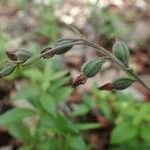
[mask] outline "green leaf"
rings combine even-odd
[[[140,105],[140,109],[139,114],[141,118],[142,119],[146,121],[150,121],[150,103],[141,103]]]
[[[70,136],[67,138],[67,142],[70,146],[72,150],[89,150],[89,148],[86,144],[84,140],[79,136]]]
[[[85,94],[81,94],[81,98],[82,98],[84,104],[88,106],[90,108],[95,108],[96,107],[96,103],[95,99],[91,98],[89,95],[84,93]]]
[[[23,141],[23,142],[27,142],[30,143],[31,142],[31,138],[32,138],[29,130],[27,126],[21,122],[13,124],[12,124],[8,127],[9,133],[15,137],[16,138]]]
[[[33,69],[28,69],[23,72],[23,75],[31,80],[31,81],[36,82],[44,80],[43,79],[43,74],[40,70],[36,68],[31,68]]]
[[[39,91],[35,88],[37,87],[32,88],[34,87],[28,86],[21,89],[21,90],[16,93],[16,95],[14,95],[11,97],[13,100],[17,100],[24,99],[28,101],[30,103],[36,108],[39,108],[39,104],[38,100],[39,96]]]
[[[52,83],[51,90],[53,91],[58,90],[56,89],[60,88],[70,80],[70,76],[66,76],[68,77],[64,77],[55,81],[52,81],[51,85]]]
[[[73,133],[77,133],[78,131],[77,127],[73,124],[74,123],[69,120],[69,119],[62,115],[58,114],[57,118],[55,120],[55,127],[60,131],[58,132],[64,133],[68,133],[66,132],[71,133],[69,132]]]
[[[21,121],[25,118],[28,117],[30,117],[36,114],[33,110],[25,108],[14,108],[6,112],[1,115],[0,116],[0,125],[4,125],[11,124]]]
[[[101,127],[100,123],[85,123],[79,124],[79,123],[76,125],[78,129],[83,131],[84,130],[89,130],[96,129]]]
[[[87,114],[89,111],[89,107],[88,106],[84,104],[80,104],[80,105],[76,107],[72,113],[73,116],[81,116]]]
[[[54,99],[51,95],[45,94],[43,94],[40,99],[40,102],[44,110],[51,114],[55,115],[57,108],[57,107],[56,103]]]
[[[24,145],[18,148],[20,149],[17,150],[33,150],[33,147],[29,145]]]
[[[70,87],[64,87],[59,89],[53,93],[54,99],[58,102],[56,103],[61,102],[67,99],[68,96],[72,93],[73,89]]]
[[[145,124],[144,123],[141,127],[141,135],[142,139],[145,139],[143,140],[149,143],[150,143],[150,126]]]
[[[50,76],[49,81],[57,80],[61,78],[67,74],[69,72],[67,71],[57,71],[57,72]]]
[[[124,143],[125,142],[129,141],[133,139],[137,136],[139,129],[137,126],[135,126],[129,122],[123,122],[119,124],[113,129],[111,139],[111,143],[116,144]]]

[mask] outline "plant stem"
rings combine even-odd
[[[130,68],[127,69],[124,64],[113,55],[108,51],[102,47],[89,41],[82,39],[83,42],[84,40],[87,44],[87,45],[97,49],[102,53],[106,55],[108,57],[114,62],[115,62],[115,65],[116,63],[119,67],[120,68],[126,73],[129,75],[130,75],[137,81],[141,84],[150,92],[150,87],[146,84],[145,83],[138,74],[136,74],[133,70],[132,73]]]
[[[128,68],[118,59],[108,51],[104,48],[100,46],[85,39],[75,39],[73,40],[72,38],[73,42],[71,42],[68,44],[64,44],[53,48],[41,54],[41,57],[48,55],[53,56],[55,55],[55,51],[59,50],[60,48],[64,48],[68,46],[80,45],[84,45],[94,48],[98,50],[105,56],[111,60],[113,62],[122,70],[127,74],[132,77],[141,84],[150,92],[150,87],[147,86],[149,85],[146,85],[144,81],[133,71],[131,71],[131,68]]]

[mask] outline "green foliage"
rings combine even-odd
[[[57,39],[58,36],[60,32],[60,27],[59,27],[57,19],[54,13],[53,9],[49,8],[43,7],[41,11],[42,11],[40,15],[39,13],[39,16],[38,16],[41,21],[40,25],[34,30],[36,34],[37,33],[39,35],[44,37],[48,39],[48,41],[52,41],[52,42]],[[44,14],[43,16],[43,12],[44,10]],[[40,11],[39,12],[40,14]]]
[[[15,123],[21,120],[26,117],[29,117],[35,114],[33,110],[28,109],[24,108],[13,108],[15,109],[11,109],[11,110],[6,112],[6,113],[1,115],[0,118],[0,125],[4,125],[11,124]]]
[[[108,92],[100,91],[95,88],[93,88],[92,92],[96,98],[92,99],[90,95],[84,95],[83,99],[85,99],[91,102],[91,104],[87,106],[87,102],[84,100],[82,104],[77,108],[75,110],[72,114],[77,115],[79,116],[85,114],[91,110],[93,108],[98,107],[100,112],[102,112],[98,115],[102,115],[115,124],[115,126],[111,134],[111,143],[113,147],[109,147],[111,148],[122,149],[120,150],[124,149],[124,146],[128,148],[129,149],[135,149],[139,148],[139,145],[144,145],[146,147],[150,146],[149,143],[150,128],[149,125],[150,115],[149,117],[150,111],[150,104],[148,103],[143,102],[139,101],[134,101],[134,98],[130,95],[125,95],[118,93],[114,94],[110,92]]]
[[[22,73],[23,76],[28,79],[28,84],[23,86],[16,94],[12,96],[12,99],[16,101],[23,99],[29,104],[30,108],[14,108],[6,112],[0,116],[0,124],[6,126],[11,134],[16,138],[22,141],[23,145],[19,148],[24,150],[29,149],[49,149],[51,148],[56,149],[60,149],[69,150],[71,149],[76,150],[81,149],[88,150],[89,146],[85,142],[83,138],[80,134],[80,131],[90,130],[100,127],[99,123],[74,123],[72,120],[73,116],[69,116],[72,118],[68,118],[63,114],[63,110],[59,106],[64,103],[67,98],[72,92],[71,87],[64,86],[70,79],[67,71],[62,71],[57,69],[57,64],[55,59],[50,60],[52,61],[46,62],[44,60],[42,67],[36,68],[38,67],[32,68],[27,69],[29,70],[24,70]],[[34,122],[31,127],[25,120],[27,117],[30,122],[33,118]],[[93,104],[89,103],[88,99],[84,98],[90,108]]]

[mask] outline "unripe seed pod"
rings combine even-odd
[[[11,66],[7,66],[0,71],[0,78],[4,78],[2,77],[7,76],[9,75],[15,70],[16,66],[17,65],[13,65]]]
[[[136,80],[130,79],[132,78],[121,77],[112,81],[113,88],[117,90],[122,90],[127,88]]]
[[[63,45],[61,46],[64,46],[55,51],[55,54],[58,55],[64,54],[70,50],[73,46],[71,45],[72,46],[65,45],[67,46]]]
[[[127,45],[122,41],[116,41],[113,46],[112,51],[112,52],[124,65],[128,67],[128,61],[129,57],[130,53],[129,55],[129,49]]]
[[[72,45],[70,46],[69,44],[72,44],[70,43],[76,41],[72,39],[63,39],[61,40],[56,41],[56,43],[54,43],[53,48],[59,47],[62,46],[62,47],[55,51],[55,54],[60,55],[65,53],[69,51],[73,46]]]
[[[72,42],[76,41],[72,39],[59,39],[61,40],[57,40],[53,45],[53,47],[55,47],[66,44]]]
[[[107,60],[102,59],[104,60],[98,59],[100,58],[96,58],[91,60],[90,60],[83,65],[81,69],[82,73],[88,78],[94,77],[100,70],[102,66],[106,61]]]
[[[18,60],[19,61],[23,63],[29,59],[31,56],[32,58],[32,53],[25,49],[20,49],[22,50],[18,50],[16,53]]]

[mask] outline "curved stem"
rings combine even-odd
[[[103,55],[107,57],[113,62],[121,69],[127,74],[135,79],[141,84],[149,91],[150,91],[150,87],[147,85],[145,83],[134,71],[131,71],[131,68],[128,68],[118,59],[108,51],[104,48],[100,46],[85,39],[73,39],[72,38],[73,42],[71,42],[68,44],[64,44],[53,48],[41,54],[41,58],[42,57],[46,55],[54,56],[55,55],[55,51],[59,50],[60,48],[64,48],[68,46],[81,45],[85,45],[96,49],[100,51]]]
[[[141,84],[150,92],[150,87],[146,84],[145,83],[138,74],[136,74],[133,70],[132,72],[130,68],[127,69],[124,64],[113,55],[108,51],[102,47],[98,45],[93,43],[86,40],[81,39],[83,40],[81,41],[85,41],[87,44],[88,45],[94,48],[96,48],[101,51],[101,52],[107,56],[121,68],[119,69],[121,69],[126,73],[131,76],[135,79],[137,80],[135,81],[137,81]]]

